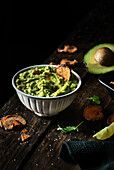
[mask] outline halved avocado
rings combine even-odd
[[[84,61],[86,64],[87,68],[90,73],[97,74],[102,74],[112,71],[114,71],[114,65],[110,66],[104,66],[100,64],[95,60],[94,56],[96,52],[99,48],[105,47],[109,48],[113,53],[114,51],[114,44],[106,43],[105,44],[101,44],[97,45],[92,48],[86,53],[84,57]]]

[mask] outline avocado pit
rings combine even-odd
[[[98,64],[99,63],[101,65],[106,66],[110,66],[114,65],[114,52],[110,49],[106,47],[102,47],[97,50],[96,51],[94,57],[94,58]]]

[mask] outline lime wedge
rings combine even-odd
[[[94,135],[93,134],[93,138],[95,138],[99,140],[104,140],[111,137],[114,133],[114,122],[112,123],[108,126],[104,128],[98,132]]]

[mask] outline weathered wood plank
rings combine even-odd
[[[46,133],[46,129],[47,129],[51,122],[50,119],[41,118],[36,115],[23,106],[16,95],[5,105],[4,106],[0,111],[1,115],[1,117],[6,115],[9,114],[18,114],[25,118],[27,122],[27,126],[25,127],[28,129],[28,133],[32,136],[31,137],[28,141],[24,142],[21,141],[20,136],[20,132],[10,131],[5,131],[4,129],[0,128],[0,168],[3,169],[18,169],[18,168],[23,160],[27,157],[26,156],[36,144],[40,143],[40,141],[44,133]]]
[[[110,9],[109,6],[104,6],[103,0],[102,0],[97,8],[96,8],[79,23],[76,28],[68,37],[59,47],[62,47],[66,44],[72,44],[78,46],[78,51],[72,55],[64,54],[60,54],[56,51],[43,63],[49,63],[52,61],[57,63],[63,58],[74,59],[78,59],[79,63],[74,70],[83,78],[83,82],[82,87],[77,93],[76,99],[74,101],[68,108],[58,115],[52,118],[47,119],[38,117],[32,112],[25,108],[20,102],[16,95],[0,110],[1,117],[8,114],[13,114],[17,113],[23,116],[27,121],[27,129],[31,135],[31,139],[26,142],[22,143],[19,138],[20,138],[20,133],[16,132],[11,132],[5,131],[0,128],[0,169],[22,169],[25,165],[24,169],[72,169],[78,169],[78,166],[67,163],[60,159],[59,155],[61,143],[65,140],[69,140],[72,136],[81,139],[90,140],[92,135],[95,131],[99,130],[106,125],[106,119],[110,113],[114,110],[114,103],[108,94],[107,89],[100,84],[97,80],[97,76],[88,75],[83,63],[83,57],[86,52],[93,46],[97,44],[107,42],[114,43],[114,15],[110,15],[110,11],[112,14],[112,6],[114,6],[114,1],[109,1],[111,2]],[[58,123],[62,126],[71,125],[77,125],[83,118],[83,109],[92,102],[85,98],[94,95],[94,94],[99,96],[101,100],[101,105],[105,110],[104,114],[106,114],[104,120],[97,122],[87,122],[86,120],[80,128],[80,132],[78,133],[73,132],[67,135],[60,132],[56,130]]]
[[[91,76],[89,80],[84,85],[77,93],[76,99],[74,101],[68,108],[56,116],[53,120],[53,124],[51,128],[44,139],[43,139],[42,143],[38,146],[28,162],[25,166],[24,169],[28,169],[28,168],[32,169],[36,169],[38,168],[43,170],[47,166],[47,170],[50,169],[70,169],[72,166],[72,170],[77,168],[78,170],[78,165],[74,165],[66,162],[61,159],[60,156],[60,151],[61,145],[64,140],[67,141],[72,138],[76,138],[82,140],[93,140],[91,136],[101,129],[107,125],[106,121],[108,116],[111,114],[114,109],[114,104],[113,106],[114,101],[112,101],[110,95],[109,97],[108,92],[106,88],[102,86],[94,76]],[[102,120],[96,121],[88,121],[83,118],[83,111],[86,106],[95,104],[93,102],[87,99],[87,98],[92,96],[95,95],[99,96],[101,101],[101,105],[103,108],[104,117]],[[79,124],[79,123],[84,120],[84,123],[80,126],[79,130],[81,130],[77,133],[78,132],[73,132],[66,134],[63,133],[59,131],[57,131],[57,125],[59,125],[63,127],[70,125],[71,126],[75,126]],[[114,138],[111,138],[111,140],[114,140]]]

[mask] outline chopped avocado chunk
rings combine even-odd
[[[92,48],[86,53],[84,57],[84,61],[86,64],[87,68],[90,73],[97,74],[102,74],[112,71],[114,71],[114,65],[110,66],[105,66],[100,64],[96,61],[94,57],[97,50],[103,47],[107,47],[108,48],[113,52],[114,52],[114,44],[106,43],[105,44],[101,44],[97,45]]]

